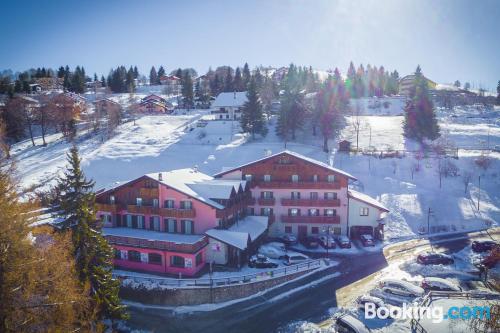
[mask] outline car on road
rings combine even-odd
[[[424,265],[439,265],[437,264],[446,265],[450,265],[454,263],[454,259],[451,256],[441,253],[428,252],[423,254],[418,255],[417,260],[418,263]]]
[[[369,329],[365,326],[363,322],[362,322],[351,314],[344,313],[340,313],[340,314],[333,316],[335,330],[340,333],[369,333]]]
[[[295,235],[291,234],[284,234],[281,238],[281,240],[285,245],[290,246],[288,245],[293,245],[298,243],[297,237]]]
[[[462,291],[461,287],[454,283],[448,280],[440,278],[434,277],[426,277],[422,280],[421,285],[421,286],[424,290],[445,291]]]
[[[373,246],[375,246],[375,242],[372,236],[368,234],[362,234],[360,237],[360,239],[364,247]]]
[[[301,242],[306,248],[311,249],[315,249],[319,247],[319,241],[317,237],[312,236],[308,236],[301,239]]]
[[[258,254],[251,257],[250,257],[249,261],[248,266],[252,268],[277,268],[278,264],[272,261],[267,257],[266,256],[261,254]]]
[[[259,248],[257,253],[262,254],[272,259],[282,259],[286,257],[287,251],[284,244],[280,242],[272,242],[261,245]]]
[[[342,248],[351,248],[351,243],[350,239],[347,236],[341,235],[337,237],[337,242],[339,243],[339,247]]]
[[[311,259],[307,256],[301,253],[297,252],[288,252],[283,263],[286,265],[290,265],[299,264],[309,260]]]
[[[325,248],[332,249],[336,248],[336,245],[334,237],[329,235],[323,235],[319,237],[319,241],[322,247]]]
[[[357,299],[358,307],[359,309],[364,310],[365,308],[365,304],[368,303],[373,303],[375,306],[375,308],[379,308],[385,306],[385,304],[383,300],[381,298],[369,295],[362,295]]]
[[[473,241],[472,246],[472,250],[475,252],[484,252],[489,251],[499,245],[494,241],[491,241],[487,240],[485,241]]]
[[[402,296],[415,298],[413,297],[420,297],[424,295],[424,289],[411,283],[407,281],[400,280],[394,279],[386,279],[381,281],[379,286],[382,291],[386,293]]]

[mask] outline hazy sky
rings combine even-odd
[[[0,28],[1,34],[0,69],[24,70],[30,67],[50,67],[83,65],[88,73],[107,74],[111,67],[118,65],[137,65],[142,73],[148,74],[151,65],[164,65],[168,72],[178,67],[192,67],[200,72],[225,64],[236,66],[247,62],[253,67],[260,64],[278,66],[294,63],[324,70],[338,66],[344,73],[351,59],[357,64],[383,65],[387,69],[397,69],[401,76],[413,72],[417,64],[421,65],[425,75],[438,82],[469,81],[475,85],[494,90],[500,77],[500,0],[407,0],[281,1],[275,0],[253,1],[147,1],[112,0],[58,1],[11,1],[1,0],[0,5]]]

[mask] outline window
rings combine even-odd
[[[264,175],[263,179],[264,179],[265,182],[270,182],[271,180],[271,175]]]
[[[112,194],[109,198],[110,205],[111,204],[115,204],[115,196],[113,195]]]
[[[272,199],[273,197],[273,192],[269,191],[265,191],[261,192],[261,198],[268,199]]]
[[[319,227],[311,227],[311,234],[319,234]]]
[[[159,216],[151,216],[150,219],[150,229],[157,231],[160,231],[160,220]]]
[[[194,232],[194,230],[193,221],[189,220],[181,220],[181,223],[182,233],[187,234],[193,234]]]
[[[171,233],[177,233],[177,221],[174,219],[165,219],[165,228],[166,232]]]
[[[246,181],[252,181],[252,175],[251,174],[247,174],[244,176]]]
[[[178,267],[182,267],[182,269],[185,265],[185,261],[183,257],[179,256],[171,256],[170,258],[170,262],[171,266]]]
[[[114,259],[121,259],[121,251],[118,249],[114,248]]]
[[[335,175],[328,175],[327,177],[327,181],[331,183],[335,182]]]
[[[318,182],[318,175],[313,175],[312,178],[313,183],[314,182]]]
[[[198,253],[195,258],[195,265],[198,266],[202,263],[202,253]]]
[[[325,209],[324,211],[324,215],[327,216],[335,216],[336,214],[336,210],[334,209]]]
[[[126,226],[130,228],[132,228],[132,215],[128,214],[126,216]]]
[[[159,200],[157,199],[153,199],[153,207],[159,207]]]
[[[334,227],[334,235],[340,235],[341,233],[341,227]]]
[[[106,223],[110,223],[111,221],[111,215],[106,214],[102,214],[101,217],[101,222],[105,224]]]
[[[297,175],[292,175],[291,180],[292,178],[292,182],[298,182],[299,180],[299,176]]]
[[[318,192],[310,192],[310,199],[313,200],[317,200],[318,198]]]
[[[308,215],[311,216],[319,216],[319,210],[315,208],[310,208],[308,211]]]
[[[255,215],[254,208],[255,207],[247,207],[247,215]]]
[[[294,191],[292,191],[291,194],[291,199],[300,199],[300,192]]]
[[[292,233],[292,227],[290,226],[285,226],[285,233]]]
[[[294,208],[290,208],[289,211],[289,216],[300,216],[300,209]]]
[[[140,252],[132,250],[129,250],[128,253],[128,259],[131,261],[137,262],[141,262],[141,256]]]
[[[160,254],[154,253],[149,253],[148,256],[148,262],[149,264],[160,265],[162,264],[162,256]]]
[[[192,202],[190,201],[181,201],[180,204],[180,208],[183,209],[192,209]]]
[[[273,209],[271,208],[267,208],[267,207],[265,208],[261,208],[261,215],[264,216],[271,216],[273,213]]]
[[[143,215],[138,215],[137,218],[137,228],[142,229],[146,228],[145,227],[144,219],[145,221],[145,219]]]
[[[360,209],[360,216],[368,216],[369,214],[369,208],[367,207],[363,207],[361,208]]]
[[[168,199],[170,200],[165,200],[164,203],[164,208],[174,208],[174,200],[172,200]]]
[[[325,192],[324,195],[324,199],[328,200],[337,199],[337,193],[335,192]]]
[[[142,206],[142,198],[138,198],[140,197],[136,198],[136,205],[138,206]]]
[[[122,216],[120,214],[116,214],[115,217],[115,224],[117,227],[121,227],[122,225]]]

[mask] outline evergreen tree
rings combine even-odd
[[[244,86],[243,87],[243,91],[247,90],[247,87],[250,82],[251,76],[252,76],[250,71],[248,63],[245,63],[244,65],[242,74],[243,78],[243,82]],[[258,86],[260,84],[256,82],[257,88]]]
[[[496,104],[499,105],[500,105],[500,81],[499,79],[497,86],[496,91],[497,89],[497,93]]]
[[[60,78],[64,78],[66,72],[64,67],[62,66],[60,66],[57,72],[57,77]]]
[[[139,72],[137,66],[134,66],[133,73],[134,71],[134,78],[137,79],[138,79],[139,75]]]
[[[81,162],[76,146],[72,146],[68,157],[69,167],[59,181],[58,187],[61,194],[60,199],[61,216],[64,220],[62,225],[65,229],[70,228],[72,232],[73,245],[77,269],[81,285],[90,284],[90,295],[93,300],[92,304],[96,311],[97,319],[126,319],[125,307],[121,304],[118,296],[119,288],[119,282],[112,278],[112,250],[100,232],[101,225],[95,218],[95,195],[93,191],[94,182],[87,180],[80,166]]]
[[[466,82],[464,85],[464,90],[468,91],[469,90],[471,86],[469,82]]]
[[[126,82],[125,80],[126,87],[126,91],[130,93],[134,92],[135,90],[135,89],[134,70],[133,69],[131,65],[126,75]]]
[[[258,95],[257,91],[257,87],[254,78],[251,78],[250,82],[248,86],[247,97],[247,101],[244,105],[242,111],[241,118],[240,122],[242,130],[247,133],[251,133],[253,139],[255,139],[255,134],[260,134],[264,137],[266,135],[268,130],[266,124],[266,120],[263,111],[262,104]]]
[[[149,79],[150,85],[154,85],[157,84],[158,80],[158,77],[157,72],[154,66],[153,65],[150,71]]]
[[[459,80],[457,80],[454,82],[454,86],[458,88],[462,87],[461,86],[461,84]]]
[[[234,92],[233,77],[231,68],[228,68],[225,79],[224,80],[224,92]]]
[[[105,77],[104,76],[103,74],[101,77],[101,81],[100,79],[102,87],[106,87],[107,86]]]
[[[409,99],[405,107],[405,118],[403,124],[404,133],[405,137],[422,142],[426,139],[434,140],[439,137],[439,128],[433,105],[428,93],[428,86],[427,81],[423,75],[420,66],[418,66],[415,73],[414,85],[410,91]]]
[[[182,81],[184,74],[183,76],[183,72],[181,68],[178,68],[176,71],[176,72],[175,76],[181,79]]]
[[[240,92],[244,90],[244,86],[240,68],[238,66],[236,69],[234,78],[233,83],[233,87],[234,91],[236,91]]]
[[[285,145],[289,138],[292,140],[296,140],[296,131],[301,128],[302,128],[307,110],[306,106],[304,102],[304,97],[302,93],[296,89],[291,88],[287,79],[284,84],[283,93],[281,97],[281,106],[277,121],[276,132],[278,136],[282,137],[285,141]]]
[[[193,84],[192,79],[189,73],[185,71],[184,76],[182,82],[182,94],[184,106],[189,109],[189,108],[193,107],[194,103],[193,102]]]
[[[163,76],[165,76],[166,72],[163,66],[159,66],[161,67],[159,68],[157,76],[158,76],[158,80],[157,83],[160,84],[160,78]]]

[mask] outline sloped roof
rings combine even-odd
[[[324,168],[343,175],[354,180],[358,179],[346,172],[336,168],[332,167],[325,163],[319,161],[289,150],[284,150],[284,151],[250,162],[239,166],[225,169],[221,172],[214,175],[214,177],[218,177],[228,173],[242,168],[247,166],[267,160],[283,154],[287,154]]]
[[[380,210],[388,212],[390,211],[383,205],[379,202],[373,198],[363,193],[355,191],[350,189],[349,191],[348,189],[348,197],[365,203],[380,209]]]
[[[162,241],[175,243],[180,244],[194,244],[199,241],[203,239],[204,235],[175,234],[141,229],[122,227],[105,227],[101,229],[104,236],[109,236],[128,237],[141,239],[153,241]]]
[[[243,250],[247,249],[248,241],[253,242],[267,230],[268,224],[268,216],[248,216],[237,222],[228,229],[210,229],[204,233],[210,237],[237,248]]]
[[[247,92],[243,92],[224,92],[219,94],[216,99],[212,105],[214,107],[240,107],[244,105],[247,101],[247,95],[246,97]]]

